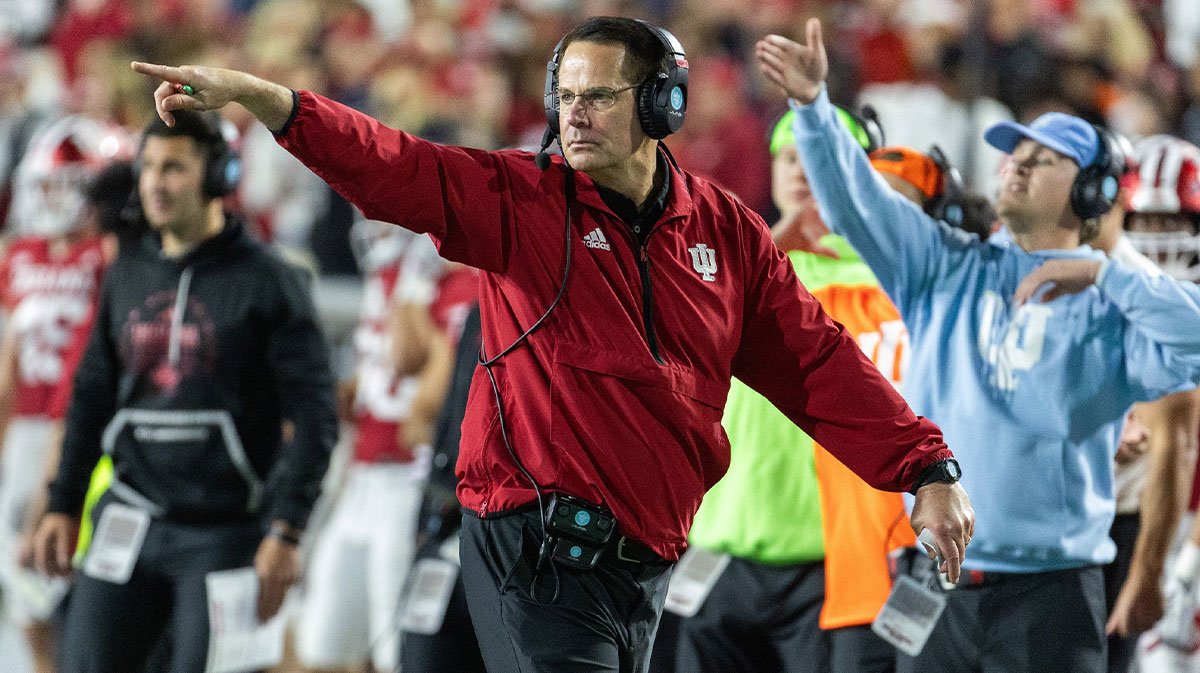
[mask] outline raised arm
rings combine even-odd
[[[536,191],[542,172],[525,173],[525,183],[516,184],[503,154],[432,143],[385,125],[367,115],[310,92],[297,92],[243,72],[200,66],[172,67],[134,62],[133,69],[161,80],[154,96],[157,111],[166,124],[174,123],[173,110],[212,111],[234,101],[244,106],[276,135],[277,142],[370,218],[391,223],[432,237],[443,257],[489,271],[504,272],[516,245],[518,209],[513,203]],[[556,186],[561,184],[562,168],[555,168]],[[528,167],[532,168],[532,156],[527,156]]]
[[[838,120],[825,92],[824,81],[828,69],[819,20],[809,19],[807,44],[800,44],[778,35],[769,35],[757,44],[756,52],[761,72],[785,91],[796,114],[794,125],[797,149],[823,221],[836,233],[845,237],[868,264],[903,315],[912,312],[911,300],[921,295],[941,269],[958,267],[954,257],[966,253],[975,239],[939,223],[887,185],[870,164],[866,154]]]

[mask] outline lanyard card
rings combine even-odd
[[[719,553],[697,547],[689,547],[672,572],[665,601],[665,609],[683,617],[692,617],[699,611],[718,579],[730,562],[731,558],[729,554]]]
[[[150,521],[150,515],[144,511],[116,502],[104,506],[82,570],[88,577],[124,585],[130,578],[141,550]]]
[[[920,653],[937,623],[946,605],[946,595],[922,585],[908,575],[901,575],[897,579],[891,593],[872,624],[872,630],[879,636],[910,656],[916,656]]]
[[[256,609],[259,589],[258,577],[253,567],[209,572],[205,577],[208,602],[209,644],[205,673],[245,673],[275,666],[282,660],[284,620],[281,613],[264,623],[259,622]]]
[[[423,558],[413,567],[411,590],[405,603],[400,622],[401,627],[404,631],[426,635],[432,635],[438,633],[444,621],[458,575],[459,569],[458,565],[442,558]]]

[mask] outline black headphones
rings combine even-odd
[[[940,147],[935,144],[930,148],[928,155],[938,169],[941,175],[941,193],[926,202],[924,209],[926,213],[935,219],[944,221],[952,226],[962,228],[965,216],[964,204],[965,192],[961,175],[956,167],[951,164]]]
[[[856,112],[850,107],[836,106],[838,110],[846,114],[865,134],[867,141],[867,145],[864,149],[868,155],[878,149],[886,145],[885,135],[877,114],[873,107],[869,105],[864,105]],[[854,134],[858,141],[858,136]]]
[[[636,93],[638,119],[643,130],[650,138],[661,139],[679,130],[684,122],[687,104],[688,76],[688,64],[685,53],[679,41],[670,32],[639,19],[661,43],[665,50],[668,63],[666,71],[653,73],[640,85]],[[552,58],[548,61],[544,92],[544,99],[546,119],[552,133],[557,136],[559,129],[559,112],[556,98],[558,86],[558,70],[563,44],[562,40],[556,45]]]
[[[1080,169],[1072,185],[1070,193],[1070,205],[1074,214],[1083,220],[1099,217],[1112,209],[1115,204],[1120,185],[1119,180],[1126,170],[1126,158],[1117,140],[1109,131],[1093,125],[1098,141],[1097,154],[1092,163]]]
[[[205,173],[201,187],[202,193],[206,200],[225,197],[233,193],[236,189],[241,177],[242,167],[239,155],[229,144],[221,130],[222,120],[216,113],[211,112],[195,113],[201,120],[205,129],[204,137],[192,139],[206,148]],[[140,175],[140,156],[148,135],[143,135],[136,158],[133,165],[135,173],[135,185]],[[191,137],[181,135],[164,137]]]
[[[202,115],[211,133],[208,143],[209,153],[202,190],[207,198],[218,198],[228,196],[235,191],[241,176],[241,161],[237,153],[229,144],[221,130],[222,119],[213,112]]]

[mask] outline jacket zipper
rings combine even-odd
[[[644,324],[649,348],[656,362],[660,365],[666,364],[660,354],[653,319],[653,303],[648,254],[646,245],[653,230],[647,236],[645,241],[637,244],[639,248],[638,266],[641,279],[642,291],[642,308]]]

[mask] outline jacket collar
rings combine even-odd
[[[676,167],[674,160],[661,142],[658,149],[660,162],[665,164],[669,173],[669,184],[665,208],[657,223],[662,223],[672,219],[685,217],[691,212],[693,204],[686,177],[682,171]],[[577,171],[577,199],[581,204],[604,211],[616,216],[604,201],[595,182],[588,175]],[[564,170],[571,170],[568,166],[564,163]]]

